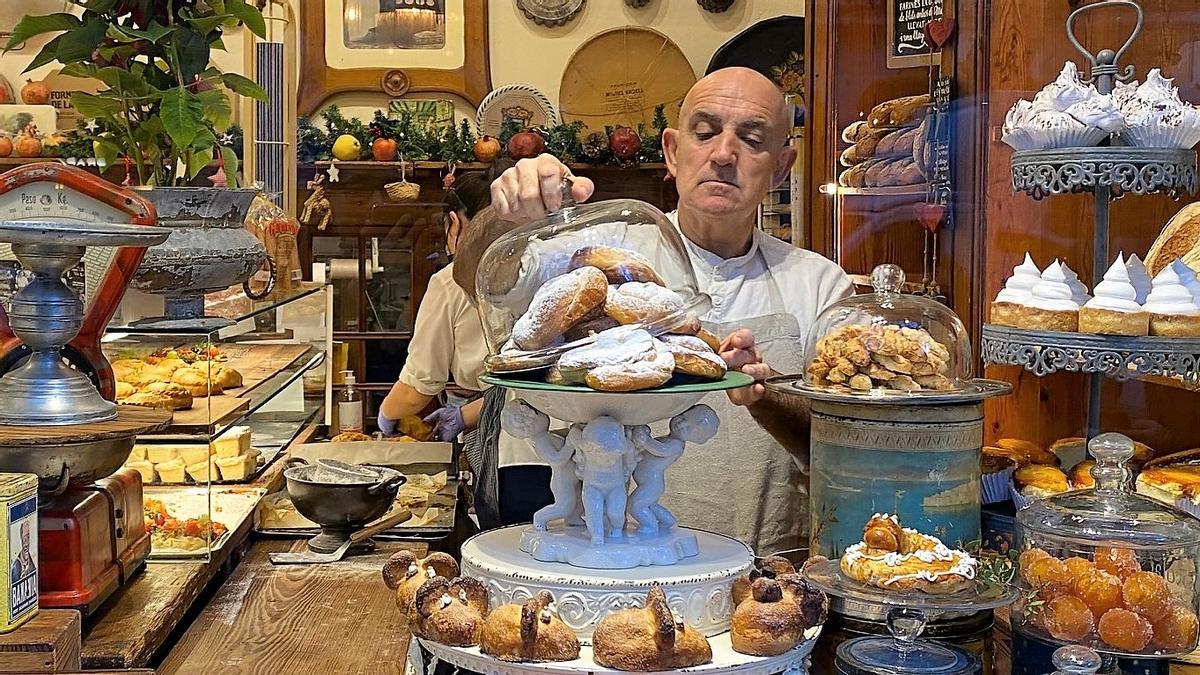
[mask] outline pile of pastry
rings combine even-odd
[[[1032,102],[1021,99],[1007,112],[1001,140],[1017,150],[1024,150],[1095,146],[1113,134],[1119,134],[1125,145],[1158,148],[1190,148],[1200,141],[1200,109],[1181,99],[1172,79],[1163,77],[1158,68],[1150,69],[1145,82],[1116,83],[1113,94],[1101,94],[1093,84],[1081,81],[1076,64],[1068,60],[1056,80],[1039,91]]]
[[[1094,289],[1094,296],[1065,263],[1056,260],[1041,272],[1027,252],[1023,262],[1016,267],[991,305],[991,322],[998,325],[1037,330],[1128,336],[1200,337],[1200,283],[1194,271],[1180,260],[1174,260],[1151,278],[1146,266],[1135,254],[1126,259],[1121,253],[1105,273],[1103,279]]]
[[[931,151],[928,143],[930,99],[928,93],[886,101],[875,106],[867,115],[867,119],[853,122],[842,131],[841,139],[851,145],[842,152],[840,162],[846,169],[839,175],[838,184],[844,187],[882,187],[920,184],[925,181],[931,164]]]
[[[1069,491],[1093,487],[1095,483],[1090,472],[1096,462],[1086,458],[1087,440],[1081,437],[1068,437],[1056,441],[1046,448],[1027,440],[1008,438],[1001,439],[983,448],[984,484],[988,483],[990,474],[1003,466],[1011,469],[1011,494],[1015,503],[1020,507],[1034,500],[1051,496]],[[1134,454],[1128,465],[1135,472],[1154,457],[1154,450],[1145,444],[1134,441]],[[1085,457],[1066,470],[1062,469],[1061,456]]]
[[[1189,607],[1191,588],[1181,598],[1163,576],[1153,571],[1144,570],[1135,552],[1126,548],[1102,546],[1095,549],[1091,559],[1077,555],[1061,559],[1042,549],[1034,547],[1022,552],[1017,560],[1021,579],[1030,591],[1019,600],[1017,610],[1026,623],[1058,640],[1069,643],[1091,643],[1098,639],[1110,651],[1133,653],[1149,652],[1170,653],[1188,652],[1195,647],[1200,624],[1194,611]]]
[[[231,427],[210,443],[204,444],[136,444],[124,466],[140,472],[144,484],[154,483],[183,484],[190,482],[200,484],[218,481],[244,481],[253,476],[262,460],[261,452],[251,446],[251,430],[246,426]]]
[[[667,287],[646,258],[631,250],[602,246],[587,246],[573,253],[567,272],[550,279],[536,291],[525,313],[515,322],[509,342],[489,363],[495,373],[506,371],[506,358],[523,365],[529,353],[588,338],[595,339],[538,365],[549,367],[545,380],[553,384],[583,384],[598,391],[615,392],[637,391],[666,385],[676,375],[713,382],[725,376],[726,364],[718,355],[719,341],[686,312],[682,296]],[[655,338],[647,328],[664,334]]]
[[[445,553],[434,553],[419,559],[409,551],[400,551],[389,558],[382,571],[385,584],[395,592],[397,604],[412,633],[424,639],[455,647],[478,647],[482,653],[502,661],[531,663],[571,661],[580,657],[580,644],[575,634],[556,614],[552,595],[544,590],[522,604],[506,604],[489,611],[489,590],[475,578],[460,577],[457,562]],[[786,559],[771,557],[758,563],[756,569],[734,583],[731,640],[734,651],[755,656],[780,656],[804,642],[806,630],[824,623],[829,608],[826,596],[801,577]],[[601,618],[592,635],[592,656],[597,665],[623,671],[652,672],[694,667],[712,662],[713,654],[708,639],[686,623],[669,607],[665,591],[652,585],[642,607],[616,610]]]
[[[916,591],[938,595],[955,593],[968,588],[974,583],[978,562],[965,551],[947,548],[938,538],[920,533],[913,529],[901,527],[897,516],[876,513],[866,522],[862,541],[848,547],[839,562],[839,567],[843,575],[858,582],[887,591],[905,592]]]
[[[836,329],[818,341],[815,355],[806,368],[809,381],[813,386],[849,392],[866,392],[878,389],[903,392],[954,390],[955,385],[948,376],[950,353],[947,347],[936,340],[924,329],[894,325],[849,325]]]
[[[170,356],[148,356],[141,359],[118,359],[111,364],[116,380],[116,399],[119,404],[157,408],[175,411],[190,409],[193,404],[193,399],[222,394],[227,389],[235,389],[243,386],[243,380],[240,372],[215,360],[197,360],[192,363]]]

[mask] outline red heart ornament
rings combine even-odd
[[[945,45],[951,38],[955,30],[955,23],[953,19],[949,18],[941,18],[932,20],[925,25],[924,32],[929,44],[939,49]]]
[[[931,233],[937,233],[946,215],[947,208],[945,204],[919,203],[913,206],[916,217],[921,226],[927,231]]]

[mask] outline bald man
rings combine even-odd
[[[679,193],[678,210],[667,215],[682,234],[702,292],[712,296],[712,308],[702,319],[707,329],[724,336],[722,355],[729,365],[761,380],[774,373],[802,373],[802,355],[809,328],[824,307],[853,293],[850,280],[837,265],[823,257],[766,235],[755,227],[756,212],[769,190],[787,178],[797,154],[788,142],[793,121],[783,95],[771,81],[752,69],[727,67],[698,80],[682,102],[678,127],[663,131],[663,156]],[[807,429],[797,427],[798,416],[757,384],[724,396],[715,393],[704,400],[721,416],[721,432],[706,445],[690,447],[669,470],[664,505],[676,514],[683,525],[721,532],[748,542],[760,556],[807,545],[808,521],[806,472]],[[544,155],[520,162],[492,183],[492,205],[503,219],[533,221],[561,205],[560,183],[570,171],[555,157]],[[577,202],[589,198],[595,188],[589,179],[575,177],[571,195]]]

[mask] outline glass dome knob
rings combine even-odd
[[[871,275],[871,284],[876,293],[883,294],[901,292],[905,281],[905,275],[902,269],[897,265],[888,263],[879,265],[874,268]]]
[[[1102,665],[1102,661],[1099,655],[1091,649],[1080,645],[1069,645],[1057,649],[1052,656],[1052,663],[1057,670],[1053,675],[1089,675],[1097,672]]]
[[[916,609],[904,608],[892,608],[887,615],[887,622],[888,628],[894,639],[898,650],[903,653],[907,653],[915,649],[915,643],[919,636],[923,633],[927,623],[927,617],[924,611]]]
[[[1088,444],[1089,453],[1097,460],[1091,471],[1097,491],[1127,491],[1131,473],[1126,464],[1134,456],[1134,445],[1132,440],[1126,436],[1116,433],[1107,433],[1094,437]]]

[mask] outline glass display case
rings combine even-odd
[[[240,292],[208,296],[207,314],[225,318],[227,325],[213,329],[176,325],[160,327],[139,317],[138,296],[130,296],[102,340],[102,350],[112,365],[118,404],[172,410],[172,421],[166,429],[138,436],[123,469],[141,474],[145,505],[140,523],[151,536],[150,560],[191,560],[210,557],[239,532],[251,527],[253,513],[285,449],[308,425],[325,423],[330,400],[331,286],[310,282],[260,301],[253,301]]]

